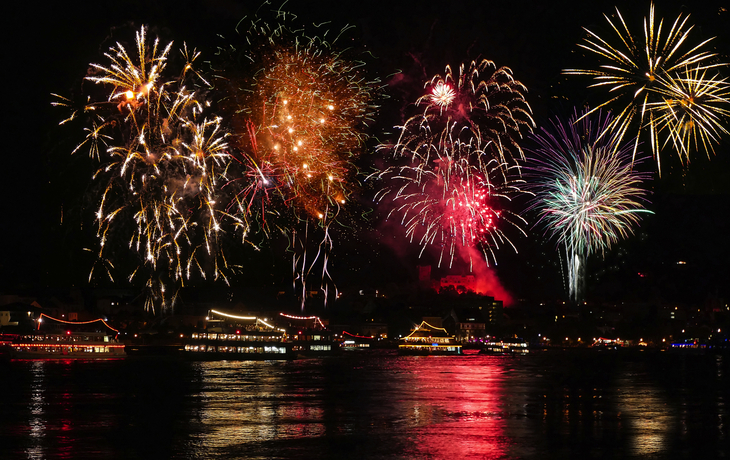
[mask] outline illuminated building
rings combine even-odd
[[[482,310],[476,307],[453,307],[449,316],[444,321],[449,329],[454,331],[456,340],[462,343],[482,339],[486,336],[486,324]]]
[[[32,324],[40,310],[38,306],[28,304],[19,302],[15,302],[0,307],[0,327],[5,326],[18,326],[25,323]]]

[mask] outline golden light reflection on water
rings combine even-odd
[[[33,442],[26,450],[27,459],[36,460],[45,458],[42,447],[44,438],[46,434],[45,412],[44,408],[45,402],[45,376],[44,367],[45,361],[35,361],[32,365],[30,373],[32,377],[31,383],[30,416],[28,422],[30,429],[30,436]]]
[[[677,417],[663,392],[656,383],[647,378],[647,376],[639,373],[627,372],[618,377],[616,382],[617,392],[616,397],[618,409],[618,416],[621,422],[628,425],[626,432],[631,434],[627,448],[629,453],[633,456],[641,457],[654,456],[666,453],[670,445],[672,431],[676,428]]]
[[[498,360],[439,357],[389,359],[386,363],[371,363],[349,368],[342,374],[331,368],[333,361],[319,363],[219,362],[198,363],[202,387],[198,419],[202,426],[194,448],[201,452],[257,451],[274,442],[300,445],[334,436],[361,436],[366,433],[373,437],[406,432],[411,433],[396,443],[390,441],[391,453],[398,458],[502,458],[509,443],[505,433],[501,391],[506,375]],[[373,393],[372,388],[381,388],[381,392]]]
[[[357,359],[329,359],[274,363],[199,363],[202,387],[197,411],[202,428],[197,436],[196,452],[219,452],[223,458],[235,458],[241,451],[266,455],[294,449],[306,459],[310,448],[322,454],[321,458],[341,458],[342,452],[367,452],[371,458],[545,458],[670,458],[678,449],[714,453],[713,447],[704,448],[695,442],[703,435],[719,446],[724,440],[724,391],[719,384],[717,394],[698,394],[676,379],[667,381],[657,377],[672,375],[640,360],[628,362],[611,355],[597,360],[597,355],[576,353],[523,358],[478,356],[448,357],[397,357]],[[709,378],[722,378],[724,366],[721,358],[705,367]],[[711,429],[720,429],[720,434],[710,433],[704,427],[712,417]],[[681,379],[689,370],[676,370]],[[714,409],[706,411],[705,403],[710,401]]]
[[[302,396],[300,392],[287,387],[286,374],[273,368],[283,364],[272,362],[207,362],[199,364],[206,389],[201,394],[203,405],[200,416],[204,434],[201,438],[203,452],[228,448],[244,444],[322,436],[324,432],[323,417],[323,409]]]

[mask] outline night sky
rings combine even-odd
[[[236,22],[255,11],[260,2],[206,1],[62,2],[46,6],[32,2],[13,2],[3,14],[5,103],[2,127],[4,145],[2,167],[0,289],[9,293],[22,288],[84,286],[92,258],[82,248],[94,247],[93,229],[80,227],[80,221],[91,222],[81,211],[89,200],[88,185],[95,164],[83,153],[69,154],[82,135],[57,125],[66,113],[51,106],[51,93],[69,95],[79,87],[90,63],[103,61],[102,55],[112,43],[107,38],[133,40],[134,32],[143,24],[164,41],[186,42],[210,57],[226,37],[233,37]],[[639,32],[642,18],[649,13],[649,2],[545,2],[421,1],[392,2],[292,1],[283,8],[298,15],[302,24],[330,22],[331,31],[352,23],[347,43],[367,55],[368,72],[386,85],[371,144],[395,140],[393,126],[400,123],[428,80],[447,65],[484,57],[513,70],[515,78],[526,85],[536,124],[544,126],[548,118],[600,100],[604,93],[587,91],[588,78],[561,76],[561,69],[587,63],[576,45],[584,35],[582,27],[605,32],[607,25],[602,15],[618,6],[632,29]],[[652,215],[645,218],[633,237],[615,246],[604,259],[590,259],[588,296],[614,301],[629,300],[677,299],[690,302],[727,301],[729,288],[730,136],[726,136],[711,160],[698,153],[685,171],[671,155],[665,155],[663,176],[650,182]],[[433,262],[432,254],[418,259],[418,248],[393,234],[377,208],[352,231],[337,230],[331,272],[341,285],[381,286],[415,279],[417,264]],[[499,279],[516,298],[566,298],[555,243],[544,241],[542,228],[527,228],[528,237],[514,237],[519,253],[506,248],[497,253]],[[657,14],[671,21],[681,12],[691,14],[694,42],[717,35],[713,45],[727,63],[730,57],[730,4],[726,1],[697,2],[693,5],[675,1],[657,3]],[[284,282],[289,261],[275,251],[243,255],[245,264],[258,267],[240,279],[239,283]],[[364,171],[383,160],[371,147],[357,165]],[[365,183],[359,203],[368,212],[371,191]],[[443,274],[458,272],[461,268],[437,270]]]

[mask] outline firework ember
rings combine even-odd
[[[728,134],[725,124],[730,114],[730,86],[725,78],[721,78],[715,74],[708,75],[708,70],[696,67],[684,71],[673,78],[662,78],[656,90],[661,95],[661,100],[649,104],[658,133],[666,133],[665,145],[670,143],[684,164],[689,164],[691,150],[704,150],[708,155],[715,152],[714,144],[719,143],[721,134]]]
[[[445,256],[450,266],[459,254],[470,253],[459,248],[480,248],[487,261],[495,261],[495,251],[505,244],[513,246],[503,230],[505,226],[514,227],[521,232],[522,218],[504,209],[504,205],[519,193],[520,180],[508,178],[516,176],[516,167],[508,167],[481,149],[477,138],[471,143],[465,143],[451,137],[444,139],[439,137],[430,141],[422,140],[413,151],[408,152],[409,160],[407,165],[388,168],[378,175],[388,184],[378,193],[378,201],[391,200],[390,218],[399,216],[411,241],[418,240],[422,252],[429,246],[440,248],[440,265]]]
[[[426,118],[434,131],[441,131],[443,135],[454,135],[454,123],[465,132],[459,134],[460,139],[468,143],[470,138],[478,138],[482,147],[490,156],[506,164],[513,164],[512,160],[525,158],[518,142],[525,132],[529,132],[534,125],[529,104],[525,101],[526,87],[513,78],[511,69],[504,67],[496,69],[494,63],[488,60],[471,61],[468,66],[461,64],[456,77],[450,66],[446,67],[444,75],[436,75],[426,85],[427,93],[418,100],[416,104],[423,108],[423,114],[419,114],[408,121],[407,125],[418,125]],[[406,136],[413,132],[412,126],[408,126],[402,132]]]

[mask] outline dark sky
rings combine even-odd
[[[5,98],[10,98],[3,113],[2,216],[1,288],[7,291],[20,287],[83,283],[91,260],[81,248],[90,246],[83,230],[59,224],[62,212],[67,223],[85,192],[92,166],[85,154],[69,156],[77,134],[56,125],[64,113],[51,107],[51,93],[69,94],[78,88],[90,62],[99,62],[109,45],[108,36],[120,37],[146,23],[165,40],[184,41],[211,56],[222,35],[232,37],[235,24],[258,7],[260,2],[210,1],[152,1],[118,2],[60,2],[42,6],[33,2],[13,2],[3,13]],[[585,89],[585,81],[561,76],[560,69],[577,65],[580,58],[576,44],[583,35],[581,27],[606,31],[602,13],[612,13],[615,3],[603,1],[580,2],[388,1],[291,1],[284,8],[300,16],[302,24],[331,22],[332,31],[351,23],[357,28],[347,35],[355,49],[372,52],[369,71],[389,85],[373,134],[386,141],[393,125],[399,123],[406,105],[418,97],[424,82],[447,65],[482,57],[511,68],[516,78],[525,84],[538,126],[554,113],[566,113],[598,96]],[[604,261],[592,260],[594,292],[607,296],[647,288],[633,274],[645,271],[655,282],[650,289],[663,291],[670,285],[677,296],[727,296],[729,246],[727,216],[730,209],[730,148],[726,137],[711,162],[699,155],[687,171],[675,166],[651,183],[653,216],[646,218],[637,235],[614,249]],[[346,282],[373,280],[378,283],[413,276],[416,263],[414,247],[407,247],[404,259],[388,248],[407,245],[372,230],[343,237],[333,262]],[[564,295],[556,272],[555,244],[541,244],[541,230],[531,230],[528,237],[514,240],[521,253],[499,252],[498,276],[518,297]],[[680,12],[691,13],[695,40],[718,36],[714,44],[727,61],[730,46],[730,2],[712,0],[691,5],[676,1],[658,3],[657,14],[673,20]],[[649,12],[649,2],[620,2],[618,6],[634,30],[639,30],[641,18]],[[372,152],[363,162],[378,160]],[[403,72],[397,83],[391,76]],[[678,268],[679,259],[689,263]]]

